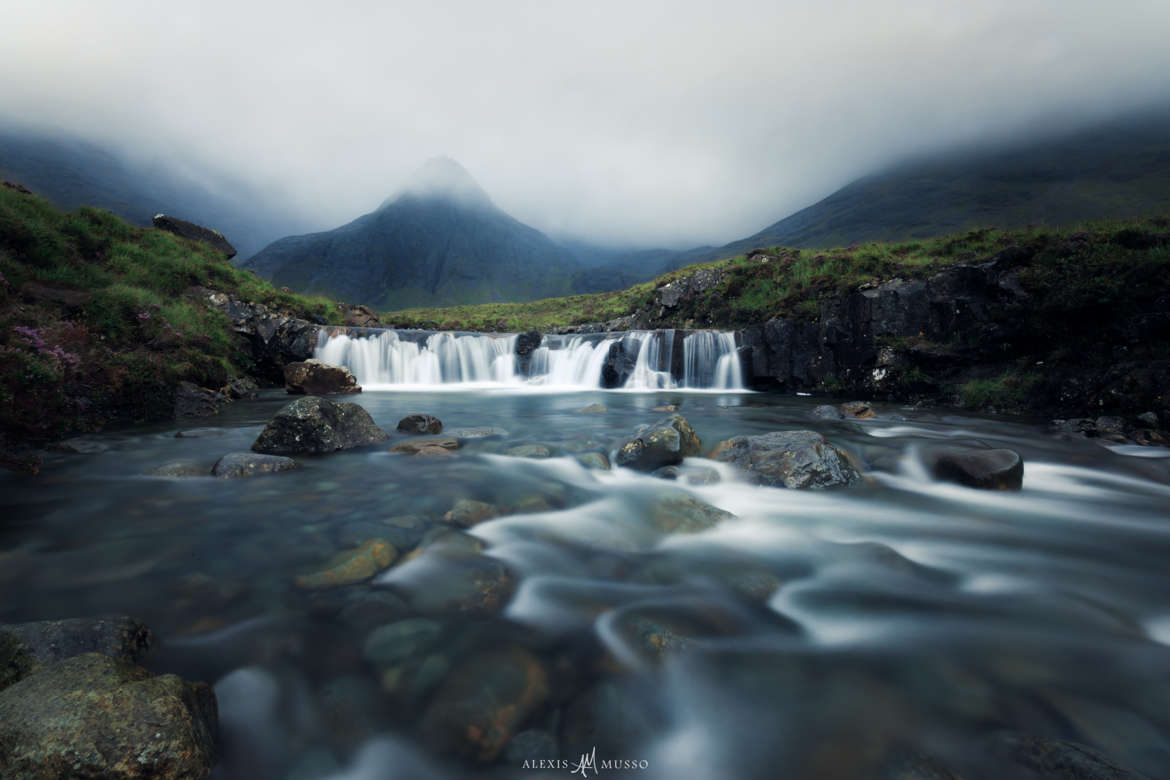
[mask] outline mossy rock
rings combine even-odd
[[[317,590],[356,584],[369,579],[382,570],[390,566],[398,556],[397,550],[385,539],[371,539],[354,549],[338,553],[317,571],[297,578],[296,583],[298,587],[308,590]]]

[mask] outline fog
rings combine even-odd
[[[58,128],[213,179],[225,172],[250,183],[274,203],[319,225],[337,225],[378,206],[430,158],[444,154],[463,164],[501,209],[555,236],[634,245],[719,244],[751,233],[872,170],[908,155],[1070,126],[1163,100],[1170,96],[1170,4],[1160,0],[1085,1],[745,2],[469,2],[233,3],[210,0],[173,7],[140,1],[8,3],[0,33],[0,118]]]

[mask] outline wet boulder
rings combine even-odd
[[[307,396],[293,401],[280,410],[265,428],[252,446],[252,451],[275,455],[322,454],[382,442],[389,438],[388,434],[376,426],[366,410],[354,403],[338,403],[316,396]]]
[[[166,462],[152,469],[147,473],[151,476],[176,478],[199,477],[207,476],[208,472],[206,465],[201,465],[195,461],[184,459],[179,459]]]
[[[411,414],[401,419],[397,424],[396,429],[401,432],[409,434],[438,434],[442,432],[442,422],[437,418],[428,414]]]
[[[259,385],[255,380],[249,377],[237,377],[230,380],[225,386],[220,389],[220,392],[233,400],[253,400],[257,398],[259,394]]]
[[[927,459],[930,472],[936,479],[979,489],[998,490],[1021,490],[1024,471],[1023,457],[1011,449],[972,449],[948,448],[935,451]]]
[[[259,454],[251,452],[236,452],[226,454],[215,463],[211,472],[212,476],[223,479],[236,479],[297,469],[297,463],[291,458],[282,456]]]
[[[102,778],[199,778],[208,776],[216,758],[217,711],[215,695],[206,683],[191,683],[171,674],[158,676],[127,660],[96,653],[85,653],[49,665],[0,692],[0,776],[7,778],[38,778],[79,777]]]
[[[844,419],[845,415],[839,408],[831,405],[823,404],[815,407],[811,412],[811,416],[817,419],[828,420],[837,420]]]
[[[851,484],[860,480],[860,476],[843,451],[833,445],[821,435],[812,431],[779,431],[756,436],[740,436],[720,442],[709,456],[714,460],[731,463],[746,473],[753,482],[769,486],[792,488],[826,488]]]
[[[500,516],[501,512],[497,507],[489,503],[464,498],[457,501],[452,509],[444,515],[443,522],[456,525],[465,528],[469,528],[480,523]]]
[[[290,362],[284,366],[285,389],[288,394],[306,394],[310,395],[358,393],[362,391],[356,379],[347,367],[330,365],[313,358],[304,361]]]
[[[843,416],[859,419],[872,419],[878,416],[868,403],[861,401],[853,401],[842,404],[838,407]]]
[[[651,509],[650,520],[655,529],[664,533],[696,533],[713,527],[721,521],[734,518],[732,513],[725,511],[682,493],[678,495],[666,497],[654,503]]]
[[[574,459],[587,468],[593,470],[610,470],[610,459],[604,453],[596,452],[585,452],[573,455]]]
[[[620,445],[616,457],[616,465],[643,471],[653,471],[661,467],[681,463],[685,457],[698,455],[701,448],[700,440],[689,423],[682,415],[674,414],[639,429],[635,435]]]

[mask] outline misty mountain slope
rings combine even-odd
[[[137,225],[150,225],[153,215],[162,212],[210,227],[223,233],[245,259],[275,238],[308,228],[303,220],[265,203],[265,199],[239,181],[214,179],[215,191],[159,161],[152,164],[135,163],[102,146],[64,135],[0,127],[0,178],[17,181],[41,195],[62,210],[72,210],[83,205],[102,207]]]
[[[408,306],[527,300],[572,292],[572,277],[580,268],[571,254],[540,232],[503,213],[458,163],[440,157],[427,163],[401,192],[387,200],[376,210],[332,231],[284,238],[272,244],[241,265],[276,283],[303,292],[324,293],[352,302],[390,308]]]
[[[985,226],[1065,225],[1090,219],[1131,217],[1170,212],[1170,110],[1109,122],[1075,132],[994,147],[951,153],[905,164],[857,180],[820,201],[781,220],[748,237],[714,249],[702,248],[679,253],[666,262],[665,269],[737,255],[754,248],[780,245],[807,248],[824,248],[873,241],[899,241],[924,238]]]

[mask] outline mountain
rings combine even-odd
[[[820,201],[785,218],[748,237],[717,248],[704,247],[677,253],[662,266],[662,271],[741,254],[754,248],[780,245],[807,248],[824,248],[873,241],[906,241],[988,226],[1066,225],[1090,219],[1131,217],[1170,212],[1170,110],[1163,109],[1121,118],[1069,132],[1049,133],[1008,144],[964,149],[904,163],[854,181]]]
[[[393,308],[505,301],[522,301],[571,293],[573,275],[581,269],[572,254],[540,232],[503,213],[462,166],[446,157],[429,160],[399,191],[376,210],[334,230],[280,239],[240,265],[277,284],[302,292],[320,293],[381,308]]]
[[[0,125],[0,178],[18,182],[48,199],[56,207],[70,211],[84,204],[106,209],[139,226],[150,225],[153,215],[161,212],[213,228],[223,233],[239,252],[239,257],[244,259],[278,237],[307,229],[306,221],[266,203],[267,199],[243,182],[222,176],[203,176],[201,181],[178,171],[180,166],[158,158],[151,162],[138,162],[102,145],[62,133]]]

